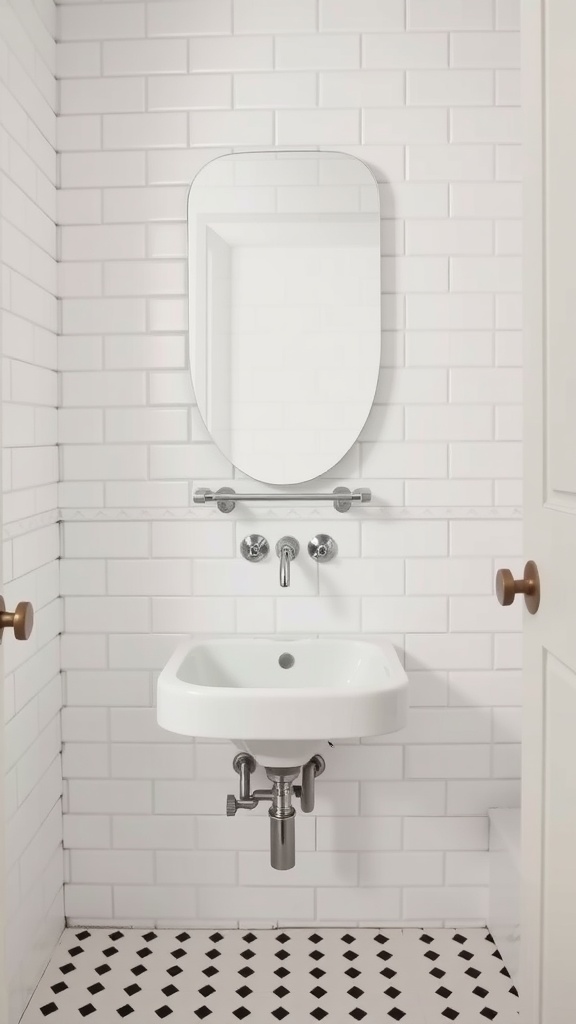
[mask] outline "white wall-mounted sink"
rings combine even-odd
[[[332,739],[350,739],[393,732],[404,727],[407,714],[407,678],[392,644],[340,639],[273,640],[245,639],[186,641],[177,648],[159,677],[157,704],[158,723],[167,730],[191,736],[230,739],[266,767],[302,765]]]

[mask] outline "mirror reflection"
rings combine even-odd
[[[357,158],[337,153],[237,153],[211,161],[196,176],[189,195],[190,365],[199,409],[212,438],[234,466],[254,479],[273,484],[299,483],[317,477],[336,464],[354,443],[368,416],[376,388],[380,358],[380,225],[377,187],[369,169]]]

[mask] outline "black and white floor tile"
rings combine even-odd
[[[406,1024],[444,1024],[453,1020],[465,1024],[518,1024],[518,996],[488,931],[480,929],[397,929],[382,931],[371,929],[301,929],[244,931],[148,930],[76,928],[66,930],[20,1024],[73,1024],[87,1019],[92,1024],[110,1024],[130,1019],[139,1024],[156,1024],[164,1020],[178,1024],[239,1024],[261,1024],[317,1022],[336,1024],[399,1022]]]

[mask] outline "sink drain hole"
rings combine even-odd
[[[284,653],[280,655],[278,660],[280,667],[284,669],[289,669],[294,665],[295,661],[294,656],[288,653]]]

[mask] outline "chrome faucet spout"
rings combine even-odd
[[[299,543],[294,537],[283,537],[276,545],[276,553],[280,560],[280,571],[279,578],[281,587],[286,588],[290,586],[290,564],[297,556],[299,552]]]
[[[284,545],[281,550],[280,559],[280,586],[286,588],[290,586],[290,572],[291,550],[288,545]]]

